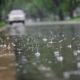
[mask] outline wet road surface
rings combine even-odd
[[[15,57],[12,50],[11,49],[8,44],[7,42],[7,45],[5,44],[6,45],[0,44],[0,80],[16,80],[16,74],[15,61]]]
[[[26,77],[26,75],[23,76],[20,75],[19,78],[20,76],[19,80],[21,79],[22,80],[24,79],[27,80],[53,80],[54,79],[59,80],[63,80],[59,78],[63,78],[63,72],[72,70],[74,73],[74,71],[76,68],[76,62],[73,62],[77,60],[75,59],[74,61],[74,57],[73,53],[75,50],[80,48],[80,45],[77,44],[80,44],[80,36],[78,36],[80,31],[80,29],[79,27],[75,28],[80,25],[75,25],[75,27],[72,26],[73,25],[69,26],[69,25],[64,27],[62,26],[57,26],[55,25],[50,27],[49,26],[43,27],[44,26],[40,27],[35,26],[33,27],[27,26],[27,28],[26,33],[28,35],[24,38],[20,37],[21,38],[20,41],[21,41],[20,48],[17,44],[17,51],[19,51],[23,49],[23,45],[22,45],[24,42],[24,54],[22,60],[23,58],[24,63],[27,62],[26,64],[21,65],[19,66],[25,68],[23,69],[22,69],[24,73],[24,69],[25,70],[29,76]],[[16,80],[16,76],[15,61],[15,57],[13,51],[12,52],[9,46],[7,47],[4,45],[5,48],[0,48],[0,80]],[[23,26],[23,24],[13,24],[11,30],[12,35],[20,34],[20,32],[22,36],[24,32],[23,28],[19,28]],[[36,50],[38,54],[41,53],[41,57],[40,55],[39,59],[35,57],[35,54]],[[38,62],[41,62],[40,65],[37,66],[37,60],[35,62],[35,58],[39,60],[41,60]],[[56,58],[55,53],[59,53],[60,57],[59,56],[57,60],[57,57]],[[76,79],[70,79],[73,80],[79,80],[78,78]],[[37,68],[34,70],[33,66],[34,67]],[[68,65],[65,64],[70,64],[70,66]],[[20,61],[21,63],[21,59],[20,57]],[[44,76],[44,78],[42,77],[40,76]],[[25,54],[26,52],[28,54]],[[37,73],[35,74],[35,71]],[[40,73],[41,74],[37,74],[38,73]],[[58,78],[57,78],[58,76],[60,77]],[[14,28],[14,32],[13,30]],[[77,39],[76,37],[77,35]],[[39,49],[39,53],[38,51]],[[22,79],[20,78],[22,77]],[[15,33],[17,34],[14,34]],[[7,44],[8,46],[8,43]],[[26,43],[28,44],[25,44]],[[49,54],[50,53],[52,54]],[[25,55],[25,58],[24,56]],[[22,74],[22,71],[21,72]]]

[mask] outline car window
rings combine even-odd
[[[24,14],[24,12],[20,10],[14,10],[13,12],[12,10],[10,14],[16,15],[20,14]]]

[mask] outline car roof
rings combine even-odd
[[[24,14],[24,11],[22,10],[13,10],[9,13],[12,14]]]

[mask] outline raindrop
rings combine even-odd
[[[12,44],[11,42],[12,46],[16,47],[15,46],[17,45],[12,42]]]
[[[18,54],[20,55],[21,53],[19,50]]]
[[[70,77],[70,76],[69,72],[64,72],[63,75],[65,80],[69,79]]]
[[[11,38],[8,37],[5,39],[9,40]]]
[[[80,69],[80,62],[77,62],[77,68]]]
[[[8,46],[5,44],[4,43],[3,48],[6,48]]]
[[[11,48],[9,44],[7,48],[9,51]]]
[[[57,59],[57,61],[62,62],[63,60],[63,56],[58,56]]]
[[[66,47],[71,48],[72,48],[72,45],[70,44]]]
[[[49,44],[53,44],[53,39],[51,39],[49,43],[48,41]]]
[[[55,51],[54,53],[54,57],[55,55],[56,57],[59,56],[59,51]]]
[[[77,56],[78,55],[77,51],[73,51],[74,56]]]
[[[43,38],[43,41],[46,42],[47,40],[47,38]]]
[[[62,37],[65,37],[64,33],[63,35],[62,33]]]
[[[40,53],[37,51],[35,54],[36,57],[40,57]]]
[[[59,43],[63,42],[63,40],[60,40]]]
[[[77,53],[80,54],[80,50],[77,50]]]

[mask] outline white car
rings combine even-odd
[[[11,24],[15,22],[20,22],[24,23],[26,18],[26,15],[24,11],[22,10],[12,10],[8,15],[8,22]]]

